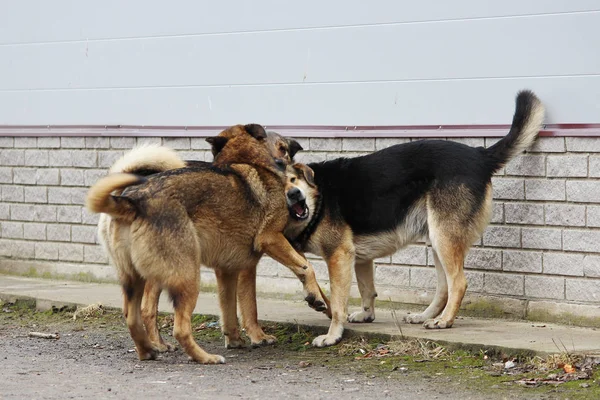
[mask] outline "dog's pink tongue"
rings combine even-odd
[[[298,215],[302,215],[304,211],[303,207],[298,203],[297,203],[292,206],[293,211]]]

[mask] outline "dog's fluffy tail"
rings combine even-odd
[[[175,151],[168,147],[157,145],[144,145],[133,149],[127,153],[113,164],[109,171],[111,173],[129,173],[146,176],[152,174],[162,172],[173,169],[183,168],[187,165],[177,154]]]
[[[493,174],[500,169],[513,158],[531,146],[535,141],[543,124],[545,110],[541,102],[533,92],[528,90],[523,90],[518,93],[516,100],[516,108],[511,127],[509,133],[498,142],[486,150],[490,163],[490,169]]]
[[[124,189],[129,186],[143,183],[147,179],[137,175],[122,173],[111,174],[101,179],[89,189],[86,199],[86,206],[89,211],[95,213],[105,213],[114,218],[130,222],[135,218],[136,210],[135,204],[127,197],[116,196],[111,193],[116,191],[120,192]]]

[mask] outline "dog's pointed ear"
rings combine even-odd
[[[211,143],[211,150],[214,158],[215,157],[221,152],[221,151],[224,147],[228,141],[230,139],[220,136],[216,136],[214,137],[210,137],[206,138],[206,140],[210,145]]]
[[[315,188],[316,186],[314,179],[314,171],[308,166],[304,164],[300,163],[297,163],[293,165],[293,167],[299,174],[303,175],[305,180],[311,187]]]
[[[244,128],[250,135],[257,139],[264,139],[268,136],[265,130],[261,125],[257,124],[248,124],[244,126]]]
[[[288,144],[289,154],[290,158],[292,158],[293,159],[297,152],[303,150],[302,146],[295,140],[293,139],[289,139]]]

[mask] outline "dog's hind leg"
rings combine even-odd
[[[240,334],[237,316],[237,307],[236,300],[237,290],[238,272],[220,270],[216,268],[215,275],[216,275],[220,309],[221,309],[221,328],[222,332],[225,337],[225,344],[226,348],[241,348],[245,346],[244,341]]]
[[[174,351],[177,347],[172,344],[165,341],[160,334],[158,327],[157,319],[159,299],[162,289],[159,285],[150,281],[146,281],[142,303],[142,316],[148,337],[152,343],[154,348],[161,352]]]
[[[367,261],[356,261],[355,266],[356,279],[361,297],[362,311],[355,312],[348,316],[348,321],[355,323],[369,323],[375,320],[375,299],[377,296],[374,283],[374,269],[373,260]]]
[[[278,342],[275,336],[265,334],[258,322],[258,317],[256,297],[256,265],[255,267],[242,270],[239,274],[238,279],[238,287],[237,291],[238,297],[238,303],[241,315],[242,327],[250,339],[253,346],[269,345]]]
[[[145,280],[136,274],[123,277],[121,279],[124,297],[124,313],[131,336],[135,344],[138,355],[140,360],[144,360],[155,359],[157,354],[157,349],[154,348],[143,326],[141,314],[141,307],[142,297],[144,292]]]
[[[448,296],[448,284],[446,278],[446,274],[436,251],[433,249],[433,254],[437,278],[437,282],[435,296],[431,303],[424,312],[417,314],[409,314],[404,317],[404,321],[409,323],[416,324],[422,323],[439,315],[447,304]]]

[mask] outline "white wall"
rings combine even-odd
[[[411,2],[390,0],[377,2],[350,0],[289,2],[276,0],[194,1],[18,1],[4,2],[0,16],[0,125],[122,124],[127,125],[224,125],[253,121],[269,125],[379,125],[510,124],[517,89],[533,88],[548,106],[548,123],[600,123],[600,1],[548,0],[485,2],[479,0]]]

